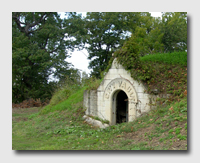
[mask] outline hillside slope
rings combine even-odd
[[[144,66],[137,71],[137,78],[146,84],[150,93],[152,89],[157,89],[161,93],[166,93],[171,94],[171,98],[167,99],[161,98],[157,99],[158,104],[157,108],[144,115],[133,122],[123,123],[103,129],[95,128],[92,126],[87,124],[82,118],[84,114],[83,101],[83,93],[85,89],[96,88],[100,81],[100,80],[92,82],[97,84],[89,88],[86,86],[79,89],[65,100],[53,105],[49,105],[43,108],[13,109],[13,113],[12,136],[13,142],[12,146],[13,150],[187,150],[187,58],[187,54],[183,53],[170,53],[163,61],[163,54],[159,54],[146,56],[140,59]],[[174,57],[178,57],[177,56],[181,57],[175,61]],[[133,76],[135,75],[129,68],[129,70]]]
[[[163,107],[159,107],[133,122],[123,123],[103,129],[95,128],[93,126],[86,124],[82,118],[84,111],[80,103],[74,104],[72,110],[67,108],[61,111],[55,111],[44,114],[38,114],[43,110],[38,108],[18,109],[13,109],[12,149],[15,150],[187,150],[187,99],[185,98],[178,102],[174,103],[169,106]]]

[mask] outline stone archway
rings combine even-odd
[[[127,122],[132,121],[136,118],[136,112],[137,96],[136,92],[133,86],[128,80],[121,78],[117,78],[113,80],[107,85],[107,86],[104,92],[105,111],[108,118],[110,122],[110,125],[114,125],[116,124],[117,110],[117,96],[122,90],[126,95],[128,100],[127,103],[127,111],[128,113],[126,119]]]

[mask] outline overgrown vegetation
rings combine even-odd
[[[33,100],[35,99],[30,98],[32,99],[26,100],[25,100],[22,102],[18,104],[12,104],[12,108],[26,108],[39,107],[46,106],[49,102],[49,101],[47,98],[46,101],[43,102],[39,99]]]
[[[96,13],[88,12],[85,19],[81,20],[85,23],[84,29],[87,31],[81,35],[83,38],[83,42],[91,45],[86,48],[88,50],[90,62],[89,67],[93,69],[92,73],[95,77],[100,78],[100,75],[106,68],[113,52],[122,47],[127,40],[131,39],[131,43],[135,46],[134,50],[138,51],[140,56],[144,56],[148,54],[163,53],[167,53],[177,51],[185,51],[187,48],[187,13],[181,12],[164,12],[162,15],[162,19],[152,17],[150,13],[146,12],[122,12],[110,12],[112,13],[102,12]]]
[[[154,93],[153,90],[157,90],[157,94],[171,94],[170,98],[167,102],[179,100],[187,95],[187,52],[162,53],[147,55],[143,57],[139,57],[139,52],[137,49],[137,45],[135,45],[131,39],[126,42],[122,48],[115,53],[115,57],[117,57],[119,63],[124,66],[125,69],[130,72],[132,77],[136,80],[143,83],[147,88],[147,93]]]
[[[103,79],[97,79],[94,77],[91,78],[87,80],[86,79],[85,85],[87,90],[96,90],[99,86]]]

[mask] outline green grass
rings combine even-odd
[[[116,55],[120,64],[124,66],[126,70],[130,72],[132,78],[138,81],[143,83],[147,89],[146,92],[150,94],[154,94],[154,90],[158,90],[159,94],[169,94],[171,95],[167,102],[167,104],[169,104],[173,101],[177,101],[186,96],[187,94],[187,52],[178,52],[168,53],[156,54],[146,55],[142,57],[137,56],[139,55],[133,54],[136,58],[131,57],[132,53],[129,54],[129,53],[125,51],[120,51],[122,52],[116,53]],[[161,104],[166,101],[161,101],[160,105]]]
[[[173,65],[176,65],[187,66],[187,52],[174,52],[172,53],[163,53],[159,54],[161,53],[156,54],[146,55],[140,58],[140,60],[144,63],[148,61],[162,63]]]
[[[65,88],[59,90],[55,93],[54,94],[51,99],[50,104],[51,106],[52,104],[52,106],[57,104],[65,100],[71,95],[71,91]]]
[[[13,109],[12,128],[12,149],[15,150],[176,150],[187,150],[187,94],[184,93],[187,88],[187,53],[178,53],[164,54],[159,54],[149,55],[141,58],[142,62],[144,62],[146,67],[144,74],[152,77],[147,80],[146,84],[149,84],[149,90],[157,88],[163,93],[169,93],[173,96],[167,100],[160,97],[157,101],[160,104],[167,103],[164,105],[158,106],[156,109],[152,110],[145,116],[137,118],[135,121],[127,123],[123,123],[109,127],[105,129],[94,128],[93,126],[86,124],[82,118],[84,114],[83,101],[83,94],[86,89],[97,89],[102,80],[98,80],[94,79],[86,81],[86,86],[71,92],[65,97],[66,93],[64,89],[57,94],[55,92],[55,102],[43,108]]]
[[[142,75],[138,77],[145,81],[143,82],[146,84],[148,93],[152,93],[151,90],[157,89],[162,94],[170,94],[171,96],[168,100],[167,102],[168,104],[173,101],[177,101],[186,96],[187,92],[187,53],[185,52],[175,52],[173,53],[169,53],[157,54],[147,55],[143,57],[140,58],[145,69],[141,71],[144,73],[139,75]],[[161,103],[162,105],[162,100]]]
[[[149,114],[143,117],[138,118],[135,122],[123,123],[103,129],[95,128],[85,123],[82,117],[84,115],[84,111],[82,107],[82,103],[81,99],[78,95],[74,94],[65,101],[65,105],[69,103],[73,101],[75,103],[68,106],[73,106],[73,109],[60,109],[58,106],[54,107],[54,111],[47,111],[45,107],[44,109],[32,108],[30,109],[13,110],[13,124],[12,137],[13,141],[12,146],[13,150],[156,150],[171,149],[175,148],[176,143],[179,142],[183,144],[177,149],[186,149],[187,141],[187,109],[187,99],[185,98],[179,102],[174,103],[170,106],[163,108],[158,108],[149,112]],[[172,114],[169,110],[169,107],[173,107],[174,112]],[[38,114],[43,111],[45,109],[46,111],[42,114]],[[60,102],[59,106],[64,105]],[[175,122],[179,123],[176,127]],[[184,109],[184,113],[180,111]],[[79,93],[83,91],[81,89]],[[159,141],[159,146],[157,145]]]
[[[67,100],[61,102],[56,105],[52,106],[53,105],[48,105],[42,110],[41,110],[40,114],[45,114],[50,112],[66,110],[66,109],[68,110],[72,110],[74,106],[72,105],[74,105],[82,101],[83,101],[83,94],[87,87],[84,87],[80,89],[69,97]]]

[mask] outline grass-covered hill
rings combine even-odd
[[[83,94],[84,90],[97,88],[101,81],[101,80],[90,81],[93,79],[91,79],[82,86],[77,86],[65,87],[62,89],[58,90],[52,98],[50,104],[42,108],[13,108],[12,129],[12,137],[13,141],[12,146],[13,150],[186,150],[187,148],[187,53],[183,52],[174,52],[176,53],[147,55],[143,57],[138,57],[138,67],[134,67],[131,62],[130,58],[124,59],[119,57],[118,59],[121,64],[130,72],[132,76],[144,83],[148,89],[149,93],[154,89],[158,89],[160,94],[168,93],[172,96],[168,99],[157,98],[159,104],[156,109],[155,109],[133,122],[123,123],[103,129],[96,128],[86,123],[82,118],[84,114],[83,101]]]
[[[156,94],[170,94],[170,98],[168,99],[168,103],[179,100],[184,97],[187,93],[187,52],[162,53],[148,55],[141,57],[140,56],[136,54],[130,52],[133,50],[127,50],[123,51],[123,49],[115,53],[115,55],[118,59],[118,62],[125,67],[126,70],[130,72],[132,77],[140,82],[141,82],[146,86],[148,93],[155,93],[155,89],[156,90]]]

